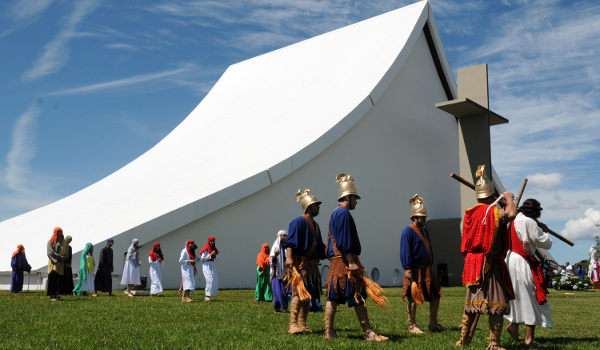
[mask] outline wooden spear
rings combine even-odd
[[[454,179],[475,191],[475,186],[467,180],[459,175],[454,173],[450,173],[450,177],[454,178]],[[563,236],[552,230],[548,227],[548,233],[570,246],[574,246],[574,243]],[[524,178],[521,184],[520,190],[516,199],[516,206],[518,207],[519,203],[521,199],[528,181],[527,178]]]

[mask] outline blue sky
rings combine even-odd
[[[39,207],[85,187],[133,160],[171,131],[193,109],[228,65],[309,37],[391,10],[414,1],[303,0],[175,1],[136,2],[84,0],[1,1],[0,6],[0,200],[0,220]],[[524,175],[531,180],[526,196],[539,198],[545,208],[543,219],[555,229],[579,241],[574,249],[557,242],[552,252],[560,261],[584,259],[592,237],[600,231],[600,167],[600,35],[600,4],[596,1],[519,0],[481,1],[432,0],[433,10],[452,69],[479,63],[490,63],[491,108],[510,119],[512,123],[492,129],[494,165],[508,188],[515,190]]]

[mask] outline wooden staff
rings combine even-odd
[[[450,173],[450,177],[454,178],[454,179],[473,190],[475,190],[475,186],[467,180],[455,173]]]
[[[574,246],[574,243],[563,236],[550,229],[550,228],[546,226],[547,229],[549,234],[564,242],[565,243],[570,246]],[[541,222],[540,222],[536,220],[536,221],[539,225]]]
[[[467,180],[459,175],[454,173],[450,173],[450,177],[454,178],[456,180],[466,186],[474,190],[475,190],[475,186]],[[563,236],[552,230],[548,227],[548,233],[558,239],[570,246],[574,246],[574,243],[569,240]],[[521,198],[528,181],[525,177],[521,184],[521,187],[517,199],[516,206],[518,207]]]
[[[526,186],[528,182],[528,180],[527,178],[523,178],[518,195],[515,200],[515,206],[518,208],[524,192]]]

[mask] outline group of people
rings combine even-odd
[[[515,341],[519,341],[519,325],[525,324],[525,346],[534,343],[535,326],[552,327],[551,309],[547,299],[548,291],[542,264],[543,260],[537,249],[550,249],[552,245],[548,227],[538,221],[542,211],[541,203],[534,199],[528,199],[517,209],[511,192],[498,193],[492,181],[487,178],[484,165],[479,165],[476,172],[475,192],[477,204],[465,212],[462,222],[461,253],[464,258],[462,281],[466,288],[466,294],[459,339],[455,345],[462,347],[469,345],[474,336],[480,316],[487,313],[489,326],[489,343],[487,348],[491,350],[501,350],[500,340],[505,318],[508,322],[507,330]],[[403,284],[404,296],[407,302],[408,330],[412,335],[424,333],[415,323],[416,306],[426,301],[430,302],[430,314],[429,331],[440,331],[444,329],[436,320],[440,299],[440,283],[433,266],[433,251],[429,232],[425,224],[427,213],[422,196],[416,195],[409,200],[411,208],[411,223],[401,234],[401,261],[405,271]]]
[[[178,263],[180,264],[181,278],[181,284],[180,291],[183,304],[193,302],[192,294],[196,287],[196,277],[198,273],[197,267],[200,262],[202,265],[202,270],[205,280],[205,295],[204,300],[208,302],[214,299],[218,292],[218,276],[215,261],[219,251],[216,247],[216,238],[213,236],[208,236],[207,243],[197,252],[198,247],[192,239],[187,241],[179,256]],[[126,286],[125,294],[132,297],[136,294],[135,287],[141,285],[140,262],[138,252],[140,247],[138,239],[133,239],[126,253],[125,260],[121,282],[121,285]],[[161,248],[160,243],[154,241],[148,257],[150,285],[150,296],[158,296],[163,293],[162,278],[162,271],[161,266],[165,258]]]
[[[52,302],[60,299],[61,295],[83,295],[90,294],[96,297],[97,291],[107,292],[112,295],[112,279],[111,274],[113,271],[112,251],[111,247],[114,241],[109,240],[106,247],[101,252],[100,260],[96,270],[96,263],[93,253],[93,245],[87,242],[81,253],[79,263],[79,268],[77,276],[77,282],[74,286],[73,280],[72,259],[72,249],[70,245],[72,237],[63,235],[63,230],[59,227],[55,227],[50,239],[47,243],[48,269],[47,286],[47,294]],[[26,264],[27,270],[17,271],[13,268],[13,274],[16,274],[22,281],[22,275],[23,271],[30,271],[31,267]],[[19,246],[14,256],[18,258],[18,252],[22,251],[22,256],[21,261],[27,262],[24,253],[24,248]],[[22,288],[15,288],[15,291],[20,291]]]
[[[256,301],[272,301],[276,311],[289,310],[288,334],[301,334],[310,332],[307,323],[309,312],[320,309],[321,281],[319,261],[329,259],[329,268],[326,278],[325,333],[326,339],[332,339],[336,337],[334,320],[338,305],[347,305],[355,310],[361,329],[366,340],[380,342],[389,339],[375,332],[371,326],[365,302],[367,295],[367,280],[360,259],[362,251],[359,235],[354,219],[350,211],[355,209],[360,198],[353,176],[349,174],[340,174],[335,178],[338,185],[338,206],[330,216],[329,231],[326,245],[322,237],[320,227],[315,218],[319,215],[321,203],[309,188],[298,190],[295,197],[303,212],[289,223],[287,231],[280,230],[271,250],[268,243],[264,243],[256,258]]]
[[[47,245],[48,266],[47,289],[47,294],[51,301],[59,301],[62,295],[88,295],[97,296],[97,292],[105,292],[112,296],[112,274],[114,270],[113,253],[112,247],[114,243],[113,239],[106,240],[106,246],[101,250],[99,262],[97,266],[94,257],[93,243],[86,243],[80,255],[77,283],[73,284],[71,236],[64,236],[61,227],[56,227]],[[209,301],[218,295],[218,276],[215,264],[215,260],[218,253],[215,242],[215,237],[209,236],[208,241],[196,255],[197,246],[193,241],[189,240],[180,255],[179,262],[181,266],[182,284],[181,288],[182,302],[192,302],[191,294],[195,287],[196,276],[198,272],[196,267],[197,263],[202,263],[203,274],[206,281],[205,296],[205,301]],[[124,293],[131,297],[135,296],[137,287],[142,284],[141,280],[139,252],[140,247],[138,239],[133,239],[125,254],[125,259],[121,281],[121,285],[125,287]],[[165,259],[159,242],[154,242],[148,257],[150,285],[150,296],[158,296],[163,293],[161,265]],[[24,272],[31,272],[31,267],[27,261],[24,245],[18,245],[11,258],[12,275],[11,280],[11,292],[16,293],[23,291]]]
[[[536,326],[551,327],[552,321],[541,257],[536,249],[549,249],[552,244],[547,227],[538,221],[542,211],[541,203],[534,199],[527,199],[518,209],[510,192],[499,194],[482,165],[477,168],[475,188],[477,204],[465,212],[462,222],[461,253],[464,258],[462,281],[467,290],[457,347],[465,347],[472,341],[480,315],[488,314],[490,336],[488,349],[501,350],[500,340],[505,318],[508,322],[507,331],[515,340],[519,341],[519,325],[525,324],[524,344],[530,345],[534,340]],[[289,223],[288,230],[280,230],[272,248],[265,242],[256,258],[256,301],[273,301],[276,311],[289,310],[288,334],[302,334],[308,332],[307,321],[313,300],[320,304],[321,276],[318,268],[320,260],[329,259],[329,267],[326,278],[326,297],[324,325],[326,339],[335,339],[335,315],[338,306],[345,304],[354,309],[365,339],[379,342],[389,339],[375,332],[371,326],[365,302],[370,284],[360,259],[362,248],[357,227],[351,213],[360,199],[353,175],[340,173],[336,178],[338,189],[337,207],[330,215],[325,245],[317,220],[322,202],[308,189],[299,190],[295,197],[303,212]],[[424,334],[415,321],[417,305],[430,302],[429,331],[436,332],[445,330],[437,318],[441,295],[439,278],[434,267],[434,254],[427,223],[427,211],[423,197],[417,194],[410,198],[410,224],[405,227],[400,236],[400,260],[404,270],[403,296],[407,306],[408,330],[410,334]],[[110,277],[113,269],[111,239],[102,251],[100,263],[94,277],[93,246],[88,242],[81,255],[78,284],[72,287],[70,236],[63,239],[61,228],[56,228],[47,246],[48,259],[48,295],[54,300],[66,289],[78,294],[100,290],[112,292]],[[218,282],[215,260],[219,252],[215,244],[215,237],[209,236],[208,241],[197,253],[195,241],[187,241],[180,254],[182,302],[191,302],[196,280],[197,264],[201,262],[206,281],[205,300],[209,301],[217,295]],[[127,251],[121,283],[127,287],[125,294],[134,296],[134,287],[140,284],[139,240],[134,239]],[[155,242],[149,255],[151,295],[159,295],[162,291],[160,265],[165,260],[159,243]],[[22,288],[23,272],[29,270],[23,247],[19,246],[13,255],[13,280],[15,292]]]
[[[216,247],[216,238],[210,235],[206,244],[196,253],[197,245],[193,240],[188,240],[185,246],[182,250],[179,257],[179,263],[181,267],[182,284],[180,290],[182,293],[182,302],[189,303],[193,301],[192,294],[196,287],[196,281],[195,276],[197,273],[197,264],[202,262],[202,269],[205,280],[205,296],[204,300],[208,302],[212,300],[216,297],[218,290],[218,275],[215,260],[220,251]]]
[[[487,314],[490,331],[488,349],[501,350],[500,340],[505,318],[508,322],[507,330],[515,341],[519,341],[519,325],[525,325],[524,343],[529,346],[534,340],[536,326],[552,327],[552,320],[541,256],[536,249],[550,249],[552,244],[547,227],[538,221],[542,211],[541,203],[534,199],[526,199],[518,209],[510,192],[498,193],[492,181],[487,178],[484,166],[479,166],[476,173],[475,193],[478,203],[465,212],[462,223],[461,253],[465,259],[462,280],[467,290],[457,347],[467,346],[473,338],[480,316]],[[280,230],[270,251],[268,243],[263,244],[256,260],[257,270],[256,301],[272,301],[277,311],[289,308],[288,334],[300,334],[308,332],[307,321],[311,300],[320,298],[320,274],[318,268],[319,260],[329,259],[329,270],[326,278],[325,339],[336,337],[334,322],[337,305],[344,304],[354,308],[366,340],[385,341],[387,337],[375,333],[370,325],[365,300],[367,296],[363,266],[360,261],[361,247],[357,229],[351,212],[360,200],[353,176],[341,173],[337,178],[339,190],[338,206],[330,216],[327,244],[324,244],[319,226],[315,219],[318,215],[321,203],[309,189],[298,190],[296,198],[304,213],[290,222],[288,231]],[[416,306],[429,301],[429,331],[439,332],[445,329],[437,320],[441,296],[439,276],[434,268],[434,252],[427,224],[427,211],[423,197],[417,194],[410,198],[410,224],[405,227],[400,236],[400,260],[404,269],[403,290],[408,322],[408,333],[416,335],[425,333],[416,323]],[[297,285],[295,276],[299,276],[301,287]],[[291,296],[288,307],[288,292]]]
[[[537,249],[549,249],[552,245],[548,227],[538,221],[542,211],[541,203],[534,199],[528,199],[517,209],[512,193],[508,192],[498,194],[492,181],[487,178],[484,165],[477,168],[475,188],[477,204],[465,212],[462,224],[461,252],[464,256],[463,283],[467,288],[464,310],[461,324],[460,337],[456,345],[462,347],[470,343],[474,335],[480,315],[487,314],[489,322],[489,342],[488,349],[495,350],[503,349],[500,344],[504,318],[508,321],[507,331],[515,341],[519,341],[519,325],[525,324],[525,346],[533,343],[536,326],[551,327],[552,322],[541,255],[537,253]]]

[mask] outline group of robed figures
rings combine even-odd
[[[485,166],[481,165],[477,167],[475,188],[477,204],[465,211],[462,222],[461,253],[464,259],[462,281],[466,289],[466,294],[459,339],[455,345],[463,347],[471,343],[481,315],[488,314],[489,334],[488,350],[502,350],[500,342],[504,319],[508,320],[508,331],[515,341],[519,341],[519,324],[525,324],[525,345],[533,344],[536,326],[551,327],[552,323],[542,262],[537,250],[550,248],[552,243],[546,226],[538,221],[542,210],[541,204],[535,199],[527,199],[520,208],[516,206],[513,194],[509,192],[498,193],[494,184],[485,174]],[[348,174],[339,174],[336,179],[338,184],[338,207],[331,213],[326,246],[323,241],[320,228],[315,219],[319,214],[321,203],[310,189],[299,190],[295,197],[305,213],[290,222],[287,235],[282,231],[278,233],[278,241],[285,237],[275,255],[285,266],[286,281],[292,292],[288,333],[297,334],[308,332],[307,322],[311,299],[320,297],[320,285],[319,260],[330,260],[326,278],[325,339],[332,339],[336,336],[334,322],[337,305],[344,304],[354,308],[366,341],[386,341],[387,337],[375,333],[370,324],[365,301],[369,294],[378,304],[385,300],[378,292],[378,286],[364,275],[364,267],[359,259],[362,251],[357,228],[350,211],[355,209],[360,198],[353,177]],[[427,224],[427,211],[423,197],[417,194],[409,199],[411,223],[402,231],[400,239],[400,259],[404,269],[403,295],[407,308],[409,334],[424,334],[416,323],[416,307],[425,302],[430,302],[429,330],[436,333],[445,329],[438,321],[438,311],[441,297],[439,277],[434,268],[434,252]]]

